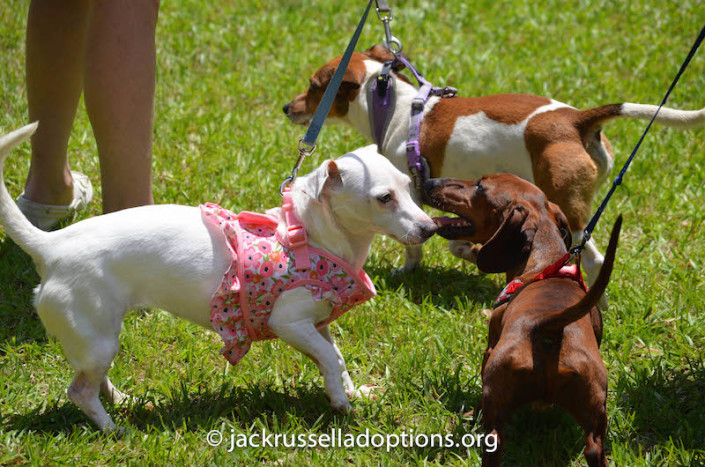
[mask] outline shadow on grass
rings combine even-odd
[[[585,436],[584,432],[567,411],[557,406],[550,406],[544,411],[537,412],[529,404],[517,410],[506,425],[504,440],[504,447],[503,464],[508,465],[534,466],[539,465],[570,465],[572,460],[577,457],[583,466],[584,460],[582,453],[585,447]],[[604,445],[608,458],[610,454],[609,438]]]
[[[32,259],[8,238],[0,243],[0,324],[0,344],[12,340],[16,343],[32,341],[46,341],[46,336],[43,327],[33,308],[33,288],[40,282]]]
[[[537,411],[530,405],[525,405],[515,412],[505,426],[503,465],[535,466],[540,465],[569,465],[576,456],[581,459],[585,444],[585,434],[568,412],[557,406],[552,406],[542,411]],[[435,395],[448,412],[455,414],[458,420],[451,431],[454,441],[462,440],[465,435],[473,434],[476,436],[485,434],[482,423],[482,413],[479,409],[482,395],[481,381],[479,375],[467,381],[460,380],[461,366],[455,372],[442,374],[431,373],[425,376],[421,383],[406,381],[409,386],[406,390],[419,394]],[[446,448],[416,448],[418,458],[437,461],[459,457],[464,459],[466,448],[460,446]],[[606,445],[609,454],[609,439]],[[473,447],[480,454],[480,448]]]
[[[621,399],[622,410],[632,412],[634,417],[632,425],[637,436],[632,441],[634,445],[648,449],[653,446],[671,441],[676,445],[688,450],[701,449],[705,446],[705,368],[704,361],[688,361],[686,368],[667,368],[668,362],[663,362],[652,371],[646,371],[623,377],[616,384],[618,394]]]
[[[224,419],[231,421],[246,429],[259,418],[276,433],[277,423],[288,424],[287,420],[293,418],[301,420],[303,424],[326,433],[332,426],[348,425],[355,417],[333,412],[322,390],[316,387],[277,388],[264,384],[242,387],[225,384],[217,390],[201,389],[195,391],[182,384],[179,392],[170,399],[162,402],[154,402],[154,408],[140,402],[125,406],[112,406],[102,398],[103,405],[117,424],[144,431],[151,429],[173,431],[185,428],[191,431],[211,429],[220,425]],[[3,430],[32,431],[50,434],[69,434],[75,430],[76,425],[88,425],[96,429],[76,405],[65,400],[63,405],[56,404],[46,407],[41,407],[27,413],[0,419],[0,426]]]
[[[188,388],[185,383],[171,399],[156,403],[153,409],[139,402],[131,406],[117,407],[104,404],[117,424],[140,432],[189,430],[193,432],[214,429],[227,419],[247,431],[257,420],[272,433],[283,433],[287,426],[319,433],[326,433],[335,428],[341,428],[344,433],[351,433],[358,424],[355,417],[337,414],[331,410],[321,389],[311,386],[276,388],[268,384],[241,387],[225,384],[216,390]],[[554,407],[537,414],[526,407],[517,412],[507,426],[504,460],[505,465],[568,465],[575,456],[582,453],[584,438],[582,432],[566,412]],[[35,409],[25,414],[0,419],[0,428],[4,431],[20,431],[69,436],[79,430],[97,431],[82,412],[70,402]],[[449,374],[436,381],[425,381],[419,391],[437,393],[443,405],[461,420],[442,436],[452,434],[454,441],[461,441],[465,435],[484,433],[480,423],[460,418],[460,413],[479,403],[481,390],[478,384],[471,384],[467,389],[462,386],[457,374]],[[414,451],[409,459],[422,459],[429,461],[457,460],[467,457],[467,449],[480,450],[476,447],[436,446],[406,448]],[[380,422],[384,426],[395,426],[395,421],[389,420],[387,424]],[[365,424],[376,415],[368,414]]]
[[[452,309],[456,307],[458,297],[469,297],[473,302],[485,303],[489,306],[501,290],[491,276],[475,271],[471,273],[445,267],[428,267],[422,266],[411,272],[398,272],[392,269],[381,267],[366,267],[366,272],[371,276],[378,290],[396,290],[400,288],[405,288],[412,302],[420,304],[426,297],[430,297],[432,303],[436,306]]]

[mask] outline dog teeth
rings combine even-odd
[[[435,224],[439,227],[453,226],[454,227],[466,227],[470,225],[468,221],[462,218],[453,218],[446,216],[438,217],[433,218]]]

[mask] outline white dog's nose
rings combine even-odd
[[[438,227],[435,222],[434,222],[429,218],[428,222],[424,222],[419,228],[420,232],[420,236],[424,241],[434,235]]]

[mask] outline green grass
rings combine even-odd
[[[387,389],[380,401],[355,402],[356,417],[334,415],[328,410],[315,365],[280,342],[258,343],[236,369],[218,355],[218,336],[159,311],[130,313],[124,325],[121,350],[109,375],[119,388],[155,404],[109,408],[114,419],[132,431],[120,439],[102,436],[64,394],[72,375],[58,343],[46,335],[32,307],[31,291],[38,279],[30,260],[10,241],[0,241],[0,464],[116,463],[185,464],[269,462],[283,464],[479,464],[479,450],[458,448],[336,449],[249,448],[232,453],[206,445],[205,436],[213,428],[236,433],[326,433],[339,427],[343,432],[467,434],[481,431],[465,413],[480,401],[480,358],[486,342],[487,324],[480,311],[490,306],[502,283],[500,275],[486,276],[449,255],[441,238],[428,242],[424,268],[406,277],[391,275],[390,269],[402,264],[403,247],[380,237],[366,265],[380,296],[339,319],[332,327],[356,384],[375,383]],[[289,124],[280,108],[307,85],[307,77],[321,64],[343,51],[363,9],[362,1],[212,2],[185,0],[162,2],[158,32],[158,73],[153,170],[156,202],[190,204],[212,200],[234,210],[267,208],[279,203],[278,184],[292,166],[303,129]],[[607,452],[616,465],[699,465],[705,463],[705,327],[704,130],[685,132],[654,127],[594,234],[603,250],[610,225],[620,212],[626,219],[610,288],[611,308],[606,312],[602,354],[609,373]],[[582,108],[623,101],[658,104],[703,23],[702,2],[507,0],[467,2],[452,0],[444,2],[395,1],[393,30],[416,65],[435,84],[456,86],[462,95],[521,92],[545,95]],[[583,434],[570,417],[555,407],[543,413],[521,410],[508,428],[505,460],[508,465],[582,465]],[[3,133],[27,123],[24,78],[24,31],[28,1],[8,0],[0,8],[0,129]],[[98,192],[85,217],[100,215],[99,171],[95,146],[84,109],[80,110],[69,147],[72,165],[90,176]],[[705,106],[705,52],[701,50],[668,102],[673,108],[694,109]],[[304,170],[367,142],[347,127],[325,127],[315,156],[305,162]],[[646,124],[619,120],[605,128],[621,166]],[[11,194],[20,194],[29,166],[29,146],[24,144],[9,160],[5,172]],[[363,34],[359,50],[380,41],[384,30],[373,15]]]

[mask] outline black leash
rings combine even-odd
[[[586,227],[583,233],[583,237],[581,243],[571,250],[571,258],[578,256],[585,247],[586,243],[590,240],[592,234],[606,206],[616,189],[622,182],[623,177],[636,154],[647,133],[648,133],[659,112],[666,102],[671,93],[696,52],[705,38],[705,24],[673,81],[660,104],[635,147],[618,175],[614,180],[612,186]]]

